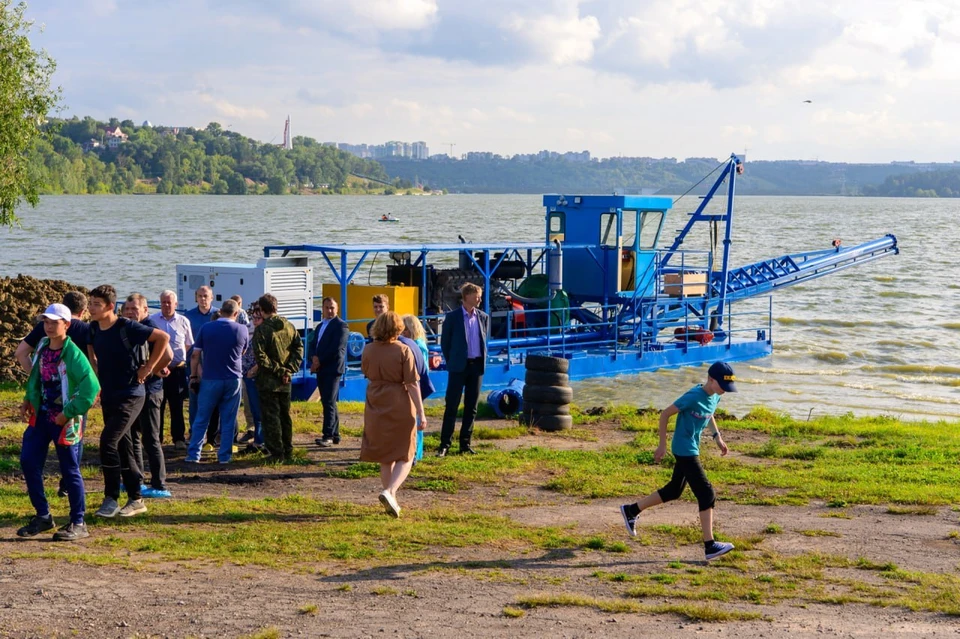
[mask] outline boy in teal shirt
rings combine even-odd
[[[726,392],[736,392],[734,370],[724,362],[716,362],[709,368],[707,383],[692,388],[661,413],[659,423],[660,443],[653,458],[659,464],[666,452],[667,423],[670,417],[677,415],[671,449],[676,461],[672,477],[668,484],[633,504],[624,504],[620,508],[626,528],[631,536],[636,536],[636,521],[644,509],[679,498],[688,483],[698,501],[706,559],[714,559],[734,549],[734,544],[715,541],[713,537],[713,510],[715,503],[715,491],[706,476],[699,460],[699,442],[703,431],[709,423],[711,435],[724,456],[728,451],[718,429],[713,415],[722,395]]]

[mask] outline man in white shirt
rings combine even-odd
[[[169,406],[171,417],[170,421],[171,437],[177,450],[186,450],[183,404],[189,393],[186,354],[193,344],[194,339],[190,322],[185,316],[176,312],[178,300],[176,293],[171,290],[164,290],[160,297],[161,311],[149,317],[159,329],[167,333],[170,337],[169,345],[173,352],[173,359],[169,366],[170,373],[163,383],[164,397],[161,409],[161,442],[162,440],[162,417],[163,405]]]

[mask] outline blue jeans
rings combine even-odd
[[[37,515],[43,517],[50,514],[49,505],[44,492],[43,473],[50,442],[54,442],[62,476],[69,498],[71,523],[80,523],[84,522],[85,506],[85,489],[80,470],[81,443],[70,446],[55,445],[63,429],[50,420],[46,412],[37,412],[35,425],[24,430],[20,459],[29,497]]]
[[[416,450],[415,454],[414,461],[419,461],[423,458],[424,450],[424,432],[419,429],[420,424],[420,420],[418,416],[417,421],[416,444]]]
[[[239,378],[221,380],[201,380],[200,389],[198,394],[196,415],[191,426],[191,436],[185,461],[196,462],[200,461],[201,449],[206,440],[207,426],[215,409],[219,409],[221,420],[221,438],[217,461],[224,463],[231,460],[236,427],[236,421],[239,408],[241,395]]]
[[[262,428],[261,411],[259,395],[256,386],[255,379],[244,377],[243,381],[245,385],[250,406],[249,407],[254,419],[254,443],[261,446],[264,442]]]
[[[220,423],[219,412],[215,406],[213,413],[204,424],[204,429],[209,440],[214,440],[219,433]],[[195,421],[198,407],[198,394],[189,389],[188,394],[188,415],[189,423],[191,430]]]

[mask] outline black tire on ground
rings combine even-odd
[[[570,415],[570,408],[569,404],[544,404],[524,401],[523,408],[524,415]]]
[[[531,354],[526,357],[525,366],[528,371],[533,370],[545,372],[563,373],[566,374],[569,370],[569,360],[562,358]]]
[[[531,421],[531,425],[536,427],[544,431],[552,432],[571,429],[572,425],[572,417],[568,415],[542,415],[538,417],[534,417]]]
[[[547,372],[534,370],[527,370],[525,376],[525,384],[537,386],[560,386],[565,387],[569,385],[569,375],[562,373]]]
[[[569,404],[573,398],[573,392],[570,387],[560,386],[547,386],[525,385],[523,392],[523,398],[525,402],[532,402],[544,404]]]

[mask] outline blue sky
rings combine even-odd
[[[492,151],[503,154],[589,150],[596,156],[721,157],[747,149],[752,159],[814,159],[857,162],[960,160],[955,140],[960,139],[960,65],[960,1],[905,1],[651,0],[161,0],[29,0],[27,14],[45,29],[32,38],[58,61],[55,82],[63,88],[66,115],[112,116],[167,125],[204,126],[211,121],[263,141],[280,140],[286,115],[291,114],[295,133],[326,141],[381,143],[388,140],[425,140],[432,152]]]

